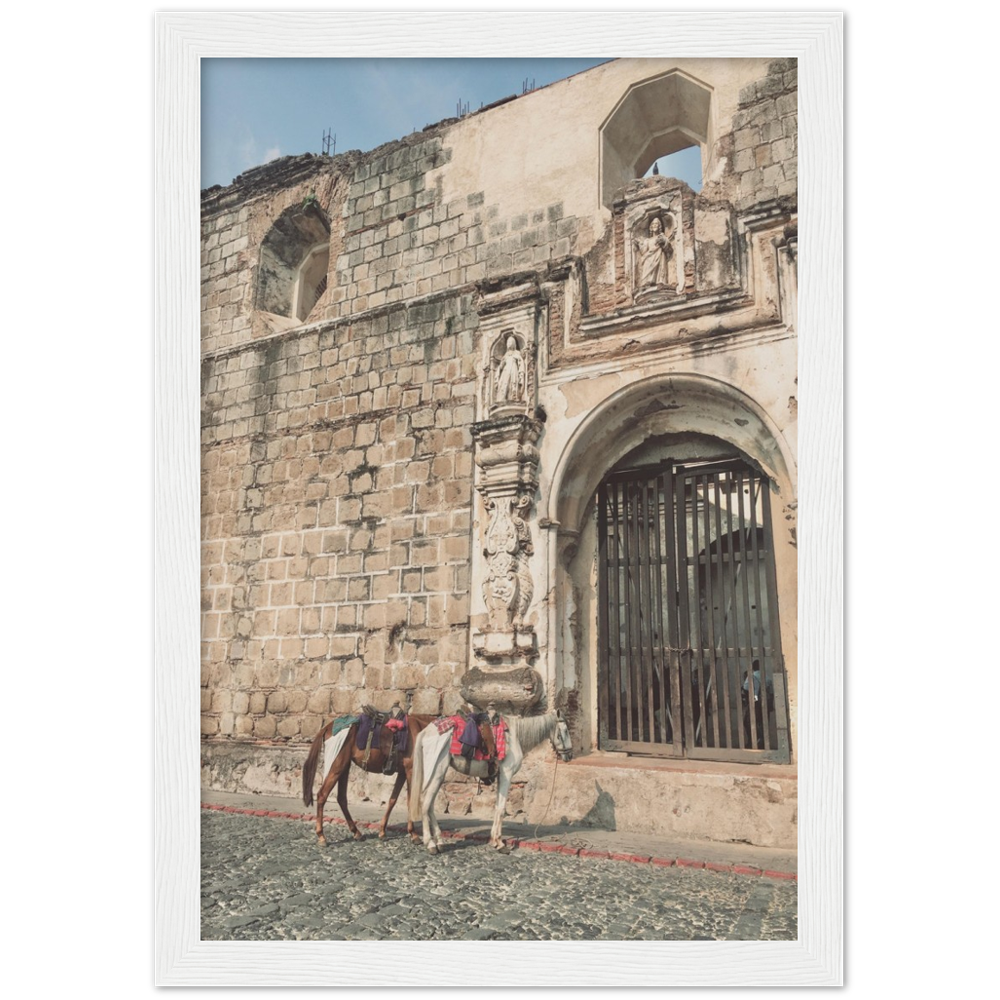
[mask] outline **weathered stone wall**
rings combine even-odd
[[[473,418],[475,316],[460,296],[278,337],[204,360],[203,542],[204,735],[231,738],[310,739],[327,716],[358,710],[363,698],[405,699],[410,693],[416,710],[434,712],[458,707],[456,680],[464,669],[467,638],[472,470],[470,426]]]
[[[450,161],[450,149],[444,144],[453,137],[448,133],[413,144],[403,143],[358,165],[353,173],[346,203],[344,253],[335,262],[336,283],[327,306],[320,311],[320,318],[334,318],[456,288],[466,287],[483,280],[542,266],[552,258],[566,256],[574,249],[575,221],[564,218],[561,203],[541,206],[508,219],[500,216],[498,206],[490,204],[484,191],[463,192],[449,199],[443,192],[443,180],[432,181],[429,175]]]
[[[766,76],[740,90],[738,111],[732,118],[733,170],[739,181],[738,207],[743,208],[758,202],[779,198],[795,198],[797,194],[797,69],[795,59],[782,59],[769,62]]]

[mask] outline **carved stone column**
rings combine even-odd
[[[478,400],[481,419],[471,427],[476,446],[477,488],[483,502],[476,520],[477,543],[473,561],[472,667],[462,678],[462,697],[482,710],[491,702],[501,711],[525,713],[543,697],[543,680],[533,665],[539,654],[532,607],[535,589],[532,567],[534,552],[531,524],[538,485],[538,441],[544,425],[536,417],[537,391],[536,375],[537,329],[540,306],[537,285],[528,285],[483,295],[479,308],[484,351]]]

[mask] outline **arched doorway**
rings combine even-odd
[[[546,648],[549,674],[571,716],[579,746],[630,754],[755,762],[791,762],[795,740],[796,658],[795,468],[782,430],[754,400],[722,381],[693,373],[641,379],[622,387],[588,412],[569,438],[555,466],[546,513],[555,532],[552,551],[553,593]]]
[[[789,745],[785,674],[781,648],[771,526],[770,480],[743,456],[721,442],[694,442],[681,439],[673,447],[644,445],[620,461],[600,483],[595,500],[597,524],[597,626],[598,748],[642,754],[708,759],[789,761]],[[658,450],[665,454],[654,464],[648,460]]]

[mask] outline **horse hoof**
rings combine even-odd
[[[362,841],[364,838],[363,834],[359,831],[354,833],[353,839],[356,841]]]
[[[317,839],[318,845],[324,847],[328,844],[324,836],[320,835]]]
[[[433,855],[438,855],[439,851],[436,845],[430,845],[428,848],[429,853]]]

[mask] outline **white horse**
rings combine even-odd
[[[548,736],[560,759],[569,760],[572,756],[572,742],[567,724],[560,711],[544,715],[527,717],[505,716],[508,727],[505,756],[499,764],[496,805],[489,844],[499,849],[505,846],[501,833],[505,807],[512,779],[521,766],[525,754]],[[451,730],[440,734],[433,724],[419,732],[414,745],[413,768],[409,806],[410,820],[423,819],[423,841],[430,853],[437,854],[442,846],[440,829],[434,811],[436,797],[452,763],[449,750],[452,736]]]

